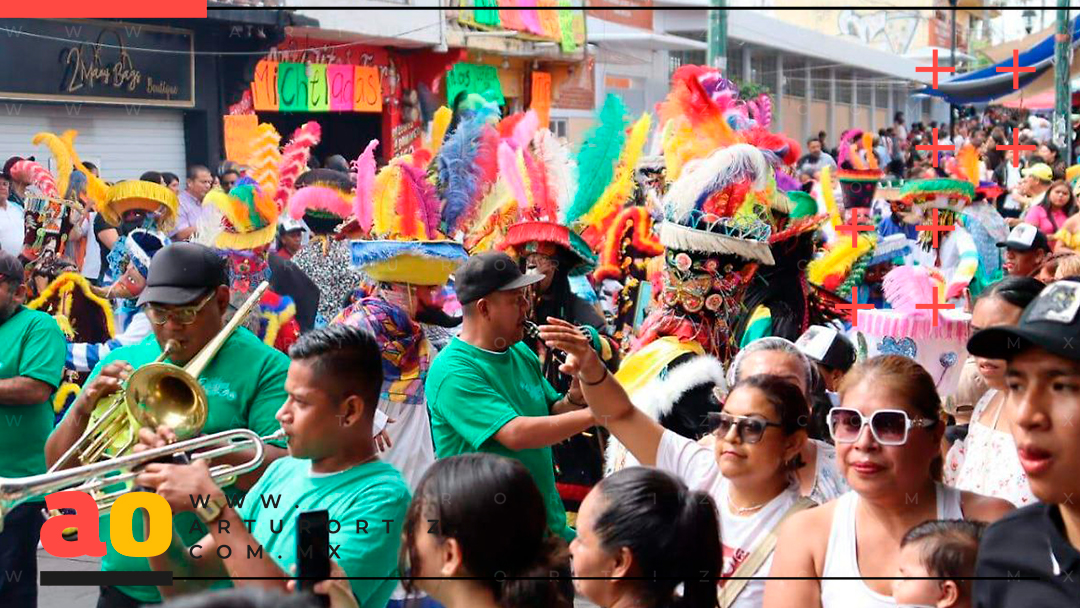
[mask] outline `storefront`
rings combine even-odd
[[[98,165],[104,178],[112,180],[135,178],[148,169],[182,174],[185,164],[184,111],[195,107],[194,33],[190,30],[133,23],[18,19],[7,19],[1,26],[7,35],[0,35],[0,57],[4,57],[8,68],[0,71],[0,157],[33,155],[51,169],[54,161],[44,148],[35,148],[30,141],[36,133],[44,131],[59,133],[72,129],[79,132],[75,145],[82,158]]]

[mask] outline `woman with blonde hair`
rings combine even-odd
[[[954,519],[994,521],[1013,508],[1008,502],[950,488],[940,483],[943,459],[938,448],[945,430],[941,416],[941,403],[932,376],[914,361],[899,355],[884,355],[859,363],[846,375],[840,387],[841,405],[828,413],[829,431],[837,446],[837,464],[852,490],[821,507],[794,514],[781,528],[764,600],[765,608],[809,607],[836,608],[893,608],[891,589],[903,537],[911,528],[927,520]]]

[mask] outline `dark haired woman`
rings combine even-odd
[[[724,582],[721,592],[723,607],[755,608],[761,605],[765,581],[747,579],[768,575],[776,539],[773,533],[781,521],[790,514],[814,504],[811,500],[800,500],[799,487],[793,473],[802,463],[799,454],[807,439],[805,424],[810,410],[802,390],[776,376],[754,376],[743,379],[733,387],[720,411],[709,416],[717,436],[712,450],[661,426],[632,404],[621,385],[613,379],[581,333],[565,322],[549,317],[550,325],[541,326],[541,336],[548,346],[568,353],[561,371],[578,374],[585,400],[596,417],[643,465],[653,466],[676,475],[692,489],[708,493],[719,505],[724,557],[721,577],[736,577]]]
[[[578,516],[577,536],[570,546],[575,577],[574,586],[578,592],[601,607],[632,606],[643,608],[713,608],[717,602],[716,580],[721,570],[722,552],[716,502],[707,494],[689,490],[683,482],[668,473],[647,467],[631,467],[617,472],[599,482],[583,500]]]
[[[818,508],[794,515],[781,529],[773,567],[765,591],[764,608],[850,608],[895,608],[890,588],[898,562],[902,537],[914,526],[929,519],[965,519],[993,522],[1013,508],[1007,501],[949,488],[940,482],[942,461],[939,449],[945,426],[940,418],[941,404],[933,377],[913,360],[899,355],[877,356],[856,365],[845,377],[840,387],[841,405],[829,412],[829,430],[837,446],[837,464],[853,490]],[[797,577],[782,581],[778,577]]]
[[[490,454],[477,453],[460,455],[437,461],[428,469],[416,489],[404,523],[400,559],[402,572],[406,572],[405,588],[410,591],[417,587],[446,608],[551,608],[572,605],[572,592],[549,574],[566,568],[565,540],[549,535],[543,498],[528,470],[518,461]]]
[[[944,477],[945,483],[960,489],[1005,499],[1019,507],[1037,502],[1020,463],[1012,433],[1012,417],[1005,405],[1006,390],[1005,361],[975,357],[978,371],[989,388],[975,405],[966,439],[954,443],[947,456]],[[990,327],[1017,324],[1024,309],[1043,289],[1042,282],[1026,277],[1008,277],[990,286],[981,295],[974,305],[971,327],[972,333]]]

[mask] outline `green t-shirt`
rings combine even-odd
[[[492,438],[501,428],[517,416],[549,416],[551,405],[561,397],[542,375],[538,356],[521,341],[502,353],[479,349],[456,337],[432,362],[425,385],[437,458],[446,458],[464,453],[483,452],[506,456],[522,462],[531,473],[546,503],[550,530],[568,541],[574,539],[575,533],[567,524],[565,508],[556,488],[551,447],[513,451]]]
[[[246,496],[240,514],[254,537],[263,547],[264,555],[272,558],[288,576],[297,562],[297,514],[306,511],[327,509],[330,521],[330,542],[332,559],[344,569],[348,577],[386,577],[386,580],[350,580],[352,590],[362,608],[384,608],[397,584],[398,573],[398,556],[404,519],[410,500],[409,489],[402,476],[392,465],[379,461],[359,465],[343,471],[327,474],[311,473],[311,460],[286,457],[274,461]],[[247,546],[231,547],[234,555],[247,555]]]
[[[36,379],[56,388],[61,382],[66,353],[66,338],[55,321],[49,314],[20,306],[13,315],[0,325],[0,380],[21,376]],[[51,396],[43,402],[30,405],[0,405],[0,476],[13,478],[46,473],[45,444],[54,426],[55,416]]]
[[[261,436],[271,435],[281,428],[274,416],[286,400],[284,386],[290,361],[285,354],[265,344],[246,328],[238,328],[228,339],[200,376],[198,380],[206,391],[209,403],[208,416],[202,434],[210,434],[238,428],[249,429]],[[112,351],[93,370],[87,381],[91,381],[104,366],[116,361],[126,361],[136,369],[156,359],[162,352],[153,333],[139,343]],[[148,559],[123,556],[112,548],[109,530],[109,514],[100,518],[99,538],[107,544],[107,553],[102,560],[102,571],[149,571]],[[197,542],[204,535],[191,529],[198,518],[192,511],[174,514],[174,528],[187,545]],[[120,586],[118,590],[141,602],[161,602],[160,594],[155,586]],[[142,513],[137,510],[132,519],[134,538],[145,539]],[[233,485],[224,489],[230,498],[242,495]],[[214,585],[227,588],[228,580]],[[274,441],[280,448],[285,446]]]

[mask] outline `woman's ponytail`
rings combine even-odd
[[[674,608],[714,608],[717,604],[718,586],[722,561],[718,508],[711,496],[704,492],[688,491],[683,501],[683,510],[670,532],[682,549],[677,553],[678,570],[685,573],[681,590],[670,604]]]
[[[540,550],[532,555],[536,558],[530,563],[504,573],[506,578],[500,581],[502,572],[496,574],[495,599],[502,608],[571,608],[574,595],[566,543],[559,537],[549,536],[544,541]]]

